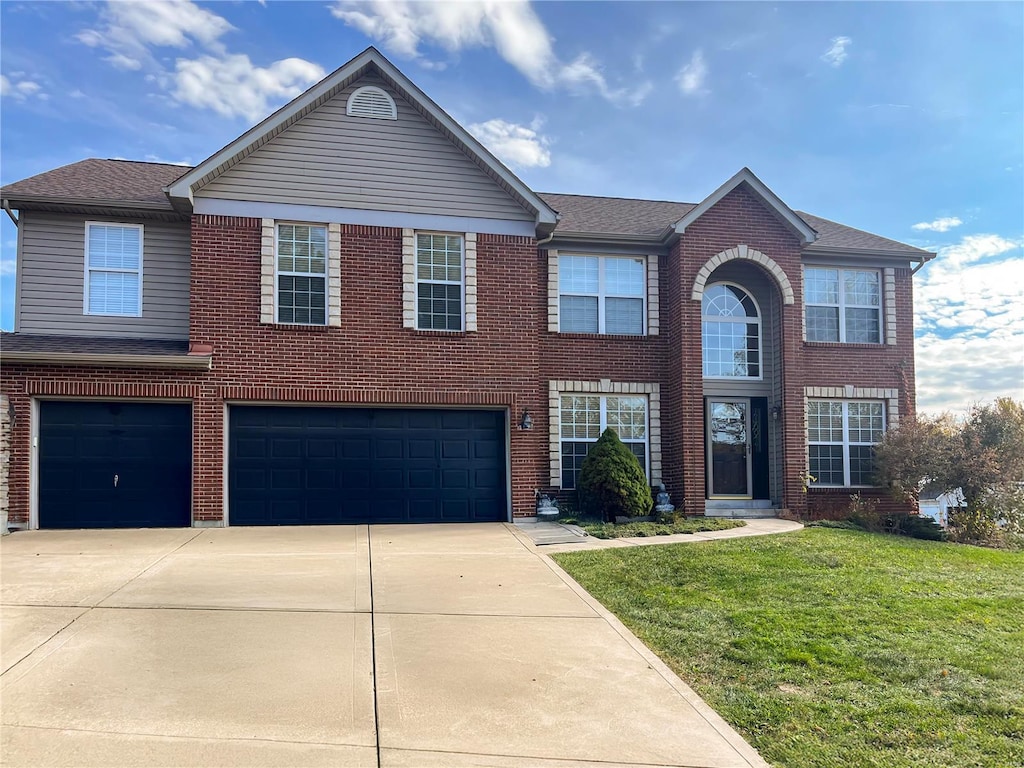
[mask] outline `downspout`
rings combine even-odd
[[[3,201],[3,208],[16,227],[20,226],[19,225],[19,219],[14,215],[9,202],[6,198]]]
[[[936,258],[937,254],[932,254],[928,256],[923,258],[922,258],[918,265],[912,269],[911,276],[914,275],[933,259]]]

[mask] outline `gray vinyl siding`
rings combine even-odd
[[[362,78],[196,192],[196,196],[240,201],[281,203],[527,221],[534,218],[457,147],[378,77],[369,76]],[[376,85],[391,94],[397,105],[398,120],[356,118],[345,115],[348,96],[363,85]]]
[[[167,339],[185,339],[189,333],[190,231],[188,224],[39,213],[24,211],[19,225],[19,245],[17,327],[20,332],[28,334]],[[85,221],[104,221],[143,224],[143,277],[141,317],[113,317],[84,314]]]

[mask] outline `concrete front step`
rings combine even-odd
[[[705,512],[705,517],[716,517],[738,519],[776,518],[780,509],[771,507],[765,508],[736,508],[706,507]]]

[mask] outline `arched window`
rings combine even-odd
[[[761,378],[761,319],[756,303],[746,292],[737,286],[726,283],[717,283],[707,287],[703,293],[702,308],[703,376],[710,378]]]

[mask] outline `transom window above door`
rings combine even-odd
[[[645,259],[640,257],[560,255],[558,262],[559,288],[559,331],[565,333],[578,333],[640,335],[645,333],[645,306],[646,280]]]
[[[761,357],[761,318],[757,306],[752,297],[739,287],[728,283],[718,283],[708,286],[704,291],[702,301],[702,342],[703,376],[709,378],[743,378],[758,379],[762,378]]]

